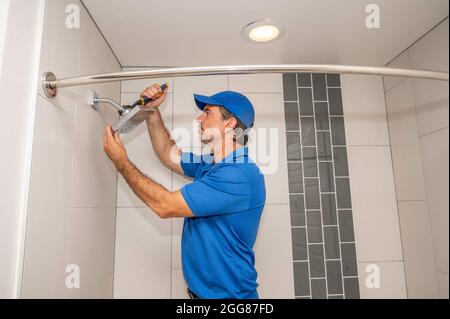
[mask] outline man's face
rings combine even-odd
[[[225,133],[227,125],[229,121],[227,120],[223,120],[222,115],[220,111],[220,107],[211,105],[206,105],[201,115],[197,119],[200,125],[200,134],[202,143],[208,144],[212,142],[221,140]]]

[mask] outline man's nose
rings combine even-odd
[[[197,118],[197,120],[200,124],[203,120],[204,113],[200,114]]]

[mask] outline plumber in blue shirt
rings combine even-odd
[[[177,173],[192,178],[193,182],[187,184],[177,191],[170,191],[143,174],[129,159],[125,148],[117,132],[113,134],[110,126],[106,127],[104,135],[104,150],[136,195],[161,218],[184,217],[181,248],[183,273],[191,298],[226,298],[253,299],[258,298],[257,287],[257,272],[255,268],[255,258],[253,250],[266,197],[264,177],[258,167],[249,157],[247,146],[248,130],[253,126],[255,114],[252,104],[247,97],[235,91],[223,91],[210,96],[194,94],[195,103],[202,112],[198,119],[202,143],[210,146],[211,154],[204,155],[182,152],[176,145],[165,127],[159,110],[153,112],[146,122],[154,151],[165,166]],[[158,107],[166,98],[167,88],[163,91],[157,83],[143,90],[142,95],[154,99],[144,107]]]

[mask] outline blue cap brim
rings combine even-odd
[[[194,94],[194,99],[196,104],[199,109],[203,111],[203,110],[206,105],[217,105],[224,106],[221,103],[208,96]]]

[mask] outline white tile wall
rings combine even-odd
[[[399,261],[403,260],[397,206],[390,150],[389,146],[348,146],[347,150],[348,154],[349,170],[353,212],[353,216],[357,253],[358,262],[385,261]]]
[[[45,98],[39,86],[33,147],[31,194],[28,216],[24,272],[23,297],[82,298],[112,298],[116,197],[116,170],[103,152],[103,131],[105,126],[117,119],[117,113],[108,106],[100,105],[97,112],[87,105],[88,93],[93,87],[100,96],[120,100],[120,83],[112,83],[60,89],[56,98]],[[45,18],[41,52],[40,72],[53,71],[58,78],[86,74],[120,71],[120,66],[80,1],[48,0],[45,7]],[[69,290],[64,286],[66,275],[65,270],[68,263],[78,264],[81,269],[81,289]],[[65,26],[66,7],[69,3],[79,5],[81,16],[81,28],[70,29]]]
[[[448,230],[449,220],[449,184],[448,180],[449,174],[449,131],[448,128],[422,137],[421,140],[424,168],[425,181],[427,189],[428,201],[433,240],[435,249],[436,267],[438,271],[448,273],[449,265],[449,234]]]
[[[97,111],[88,105],[88,97],[90,89],[94,89],[100,97],[108,97],[117,101],[119,100],[120,88],[120,83],[111,83],[79,87],[75,113],[74,144],[72,178],[73,184],[72,207],[103,207],[106,205],[113,208],[116,197],[116,186],[106,187],[104,185],[115,185],[116,178],[116,174],[114,166],[103,151],[103,140],[104,128],[110,123],[115,122],[118,118],[117,112],[107,105],[100,104]],[[81,52],[80,69],[93,72],[101,72],[101,69],[96,62],[89,58],[89,52],[85,50]]]
[[[386,104],[388,112],[389,130],[392,148],[392,153],[397,195],[398,201],[409,200],[426,200],[426,194],[423,174],[423,170],[420,145],[418,134],[417,122],[412,94],[411,80],[406,80],[390,91],[386,93]]]
[[[117,208],[117,215],[116,248],[115,258],[114,281],[114,298],[171,298],[171,278],[172,274],[171,265],[171,223],[170,219],[161,219],[149,208]]]
[[[399,261],[400,262],[384,262],[362,263],[358,263],[358,271],[360,278],[360,295],[362,299],[403,299],[407,298],[404,268],[403,262]],[[375,274],[371,265],[375,265],[378,266],[379,272],[379,287],[369,288],[371,285],[366,285],[366,281],[370,281]]]
[[[405,79],[402,83],[390,89],[386,95],[396,184],[400,210],[403,242],[408,291],[409,297],[435,297],[448,298],[448,104],[448,82],[416,79]],[[449,67],[448,56],[448,19],[446,19],[408,49],[388,66],[405,65],[417,69],[435,70],[448,72]],[[385,90],[389,89],[394,80],[385,78]],[[435,260],[435,264],[430,262],[430,259]],[[432,274],[436,270],[438,274]]]
[[[408,294],[408,298],[438,298],[438,289],[431,232],[430,220],[429,219],[427,201],[409,201],[407,202],[399,202],[399,214],[401,226],[402,243],[405,262],[405,269]]]
[[[173,93],[173,78],[162,77],[160,78],[146,79],[138,80],[122,81],[122,93],[140,93],[146,88],[156,83],[160,84],[167,83],[169,84],[168,93]],[[126,67],[121,70],[124,71],[132,71],[147,70],[152,68],[126,68]]]
[[[173,218],[172,220],[171,218],[172,224],[172,268],[175,269],[181,269],[182,267],[181,256],[181,239],[184,220],[184,218]]]
[[[186,284],[184,280],[182,269],[172,269],[172,299],[190,299],[190,298],[187,292],[187,288]]]
[[[389,145],[389,139],[383,84],[382,78],[378,76],[354,75],[342,75],[341,80],[343,108],[345,119],[345,123],[346,141],[347,145]]]
[[[245,94],[252,93],[283,93],[283,89],[282,76],[279,74],[252,74],[248,75],[229,75],[229,89],[235,91]]]
[[[38,95],[33,148],[33,163],[31,177],[29,205],[24,263],[22,298],[57,298],[63,296],[65,288],[64,284],[66,260],[67,227],[69,218],[71,188],[70,190],[73,131],[73,118],[67,113]]]
[[[286,150],[285,123],[283,107],[283,97],[281,93],[263,93],[259,94],[247,94],[255,109],[255,123],[248,144],[250,156],[265,174],[266,193],[267,195],[266,204],[282,203],[286,204],[289,202],[288,193],[287,159]]]
[[[45,11],[42,43],[41,45],[40,68],[39,74],[49,71],[53,72],[58,78],[68,77],[78,75],[78,71],[80,62],[80,35],[84,28],[74,28],[70,29],[65,26],[65,10],[68,4],[75,4],[81,7],[80,1],[62,0],[47,0],[45,6]],[[51,101],[74,116],[76,107],[77,87],[61,89],[56,97]],[[38,85],[38,94],[45,97],[40,85]]]
[[[289,205],[285,204],[281,205],[266,205],[263,213],[256,243],[255,244],[255,254],[256,268],[258,272],[258,280],[259,285],[258,292],[260,298],[286,298],[290,299],[294,298],[294,285],[292,259],[292,244],[290,226]]]
[[[80,270],[80,288],[76,289],[65,289],[65,297],[70,298],[112,298],[113,293],[112,288],[113,284],[112,279],[114,256],[115,223],[114,212],[108,209],[94,208],[71,208],[68,226],[68,234],[66,264],[75,264],[79,266]],[[106,281],[106,277],[111,277],[110,281]]]
[[[341,80],[347,149],[355,236],[357,257],[359,268],[359,278],[361,298],[406,298],[406,285],[404,279],[404,268],[398,211],[389,133],[383,83],[383,78],[376,76],[352,75],[342,75]],[[381,289],[366,290],[365,285],[365,275],[361,265],[368,263],[382,264],[388,276],[398,278]],[[391,79],[389,86],[404,84],[400,79]],[[399,67],[403,67],[406,62],[406,55],[402,55],[401,61],[397,62]],[[407,102],[402,101],[399,107],[407,106]],[[406,194],[410,189],[405,186]]]

